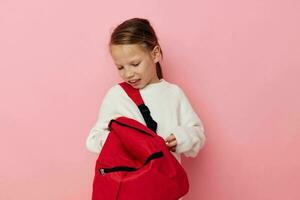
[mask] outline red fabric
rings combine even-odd
[[[92,200],[177,200],[188,192],[189,186],[187,175],[181,165],[170,152],[165,144],[165,142],[162,138],[147,127],[135,120],[125,117],[120,117],[110,123],[110,133],[105,143],[97,160],[95,170],[95,174],[93,186]],[[127,166],[141,168],[136,171],[130,172],[114,172],[103,175],[99,172],[99,168],[110,168],[116,166]],[[145,160],[152,154],[160,151],[164,152],[162,157],[151,160],[148,164],[144,165]],[[117,122],[131,126],[128,127],[121,125]]]
[[[121,82],[123,83],[119,83],[119,84],[125,91],[130,98],[134,101],[136,105],[140,105],[144,103],[139,91],[139,89],[134,88],[129,84],[125,82]]]

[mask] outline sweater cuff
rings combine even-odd
[[[177,143],[176,152],[177,153],[183,153],[188,157],[195,157],[198,153],[200,149],[204,146],[205,138],[202,127],[185,127],[177,126],[179,127],[174,128],[171,133],[173,133],[176,138]]]

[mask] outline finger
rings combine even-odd
[[[176,152],[176,146],[175,146],[169,149],[171,150],[169,151]]]
[[[165,140],[169,142],[175,139],[176,139],[174,135],[172,134],[168,136]]]
[[[177,141],[175,140],[172,141],[165,144],[170,148],[173,147],[177,145]]]

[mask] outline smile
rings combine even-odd
[[[141,79],[137,79],[135,80],[131,80],[128,82],[132,83],[135,83]]]

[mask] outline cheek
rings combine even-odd
[[[118,73],[120,77],[124,77],[124,71],[122,70],[118,70]]]
[[[155,74],[156,70],[156,65],[152,63],[149,63],[148,67],[147,68],[147,72],[150,76],[151,75]]]
[[[144,74],[145,70],[145,67],[143,66],[138,67],[135,71],[136,73],[140,75]]]
[[[144,75],[148,75],[152,73],[151,64],[152,63],[147,62],[142,66],[141,66],[140,70],[139,68],[140,73]]]

